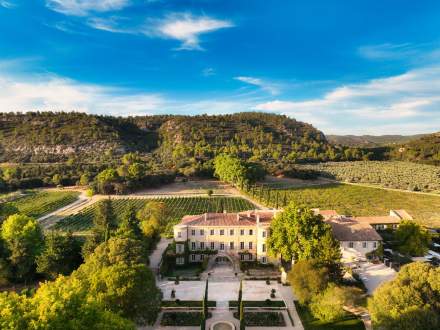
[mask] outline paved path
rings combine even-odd
[[[282,284],[278,284],[278,291],[281,295],[292,318],[294,322],[294,329],[297,330],[304,330],[301,320],[297,312],[296,308],[294,304],[295,296],[293,295],[292,288],[289,286],[283,286]]]
[[[391,280],[395,277],[397,273],[391,268],[386,266],[382,263],[378,264],[373,264],[368,262],[366,263],[362,263],[360,268],[356,270],[367,289],[369,295],[371,295],[378,286],[383,283]]]
[[[172,242],[172,239],[167,239],[162,237],[158,243],[155,250],[153,252],[150,256],[149,259],[149,266],[155,275],[159,275],[159,270],[162,257],[163,254],[168,245],[168,244]]]

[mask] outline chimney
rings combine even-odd
[[[237,218],[237,221],[240,221],[240,216],[237,212],[237,216],[236,214]]]
[[[225,210],[224,208],[223,213],[226,214],[227,212],[226,208]]]
[[[260,220],[260,216],[257,212],[256,217],[256,224],[259,225]]]
[[[207,221],[207,213],[205,213],[204,216],[204,221]]]
[[[247,217],[251,217],[251,211],[247,211]]]

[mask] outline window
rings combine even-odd
[[[220,231],[220,235],[224,235],[224,229],[221,229]]]
[[[244,235],[244,231],[245,233],[244,229],[241,229],[240,231],[240,235]]]
[[[354,243],[353,242],[349,242],[349,248],[353,248],[354,247]]]
[[[184,257],[179,257],[177,258],[176,259],[176,264],[181,265],[185,264],[184,263]]]
[[[191,260],[194,261],[196,260],[196,255],[195,254],[191,254]]]
[[[367,248],[367,242],[363,242],[362,245],[363,248]]]
[[[194,236],[196,235],[196,231],[195,230],[191,230],[191,235]]]
[[[245,247],[245,243],[244,242],[240,242],[240,248],[242,251]]]
[[[234,242],[230,242],[229,245],[230,250],[233,250],[234,248]]]
[[[251,251],[253,244],[252,246],[252,242],[249,242],[249,248]]]
[[[242,262],[245,258],[244,259],[245,255],[244,254],[240,254],[240,259]]]
[[[215,243],[213,242],[211,242],[210,245],[211,250],[214,250],[215,248]]]
[[[214,229],[211,229],[210,231],[210,235],[214,235]]]
[[[200,256],[200,260],[203,261],[205,257],[205,255],[201,254]]]
[[[220,243],[220,250],[224,250],[224,247],[225,249],[224,243]]]
[[[200,249],[203,249],[201,250],[205,249],[205,243],[204,242],[200,242]]]
[[[177,244],[176,247],[176,252],[178,253],[182,253],[184,252],[184,248],[183,244]]]
[[[234,229],[230,229],[229,234],[231,236],[235,235],[234,234]]]
[[[376,250],[377,246],[377,242],[373,242],[373,248],[375,248]]]
[[[249,231],[249,235],[253,235],[253,230],[251,228]]]
[[[262,236],[263,238],[266,237],[266,231],[262,231]]]
[[[191,249],[194,250],[196,249],[196,242],[191,242]]]
[[[253,255],[251,254],[247,255],[250,256],[248,258],[251,262],[253,259]]]
[[[200,235],[203,236],[204,234],[204,230],[202,229],[200,229]]]
[[[177,235],[178,238],[181,238],[182,234],[181,236],[181,232],[178,232]]]
[[[266,252],[266,244],[262,244],[262,252]]]
[[[262,263],[267,263],[267,258],[266,257],[262,257]]]

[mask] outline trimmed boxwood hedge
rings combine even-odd
[[[162,326],[200,326],[204,315],[200,312],[164,312],[160,324]],[[208,313],[208,318],[210,318],[212,314]]]
[[[274,300],[276,301],[270,300],[264,300],[262,301],[243,301],[244,307],[270,307],[285,308],[286,306],[283,300]],[[238,306],[238,302],[234,300],[235,301],[229,301],[229,307],[236,307]]]
[[[187,300],[163,300],[162,303],[162,307],[189,307],[200,308],[203,306],[203,302],[201,301]],[[216,307],[216,301],[208,301],[208,307]]]
[[[245,326],[254,326],[259,327],[257,326],[268,327],[282,327],[286,326],[286,322],[285,322],[283,314],[280,312],[253,312],[245,311],[244,316]],[[239,314],[235,311],[234,315],[235,319],[239,319]]]

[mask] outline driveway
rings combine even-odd
[[[163,253],[167,247],[169,243],[171,243],[172,239],[166,239],[162,237],[158,243],[155,250],[153,252],[150,256],[149,259],[150,263],[149,264],[150,267],[154,273],[154,274],[158,274],[160,264]]]
[[[397,273],[393,269],[386,266],[383,263],[379,264],[373,264],[368,262],[366,263],[362,263],[360,269],[356,270],[366,287],[369,295],[371,295],[375,290],[379,286],[383,283],[391,280],[395,277]]]

